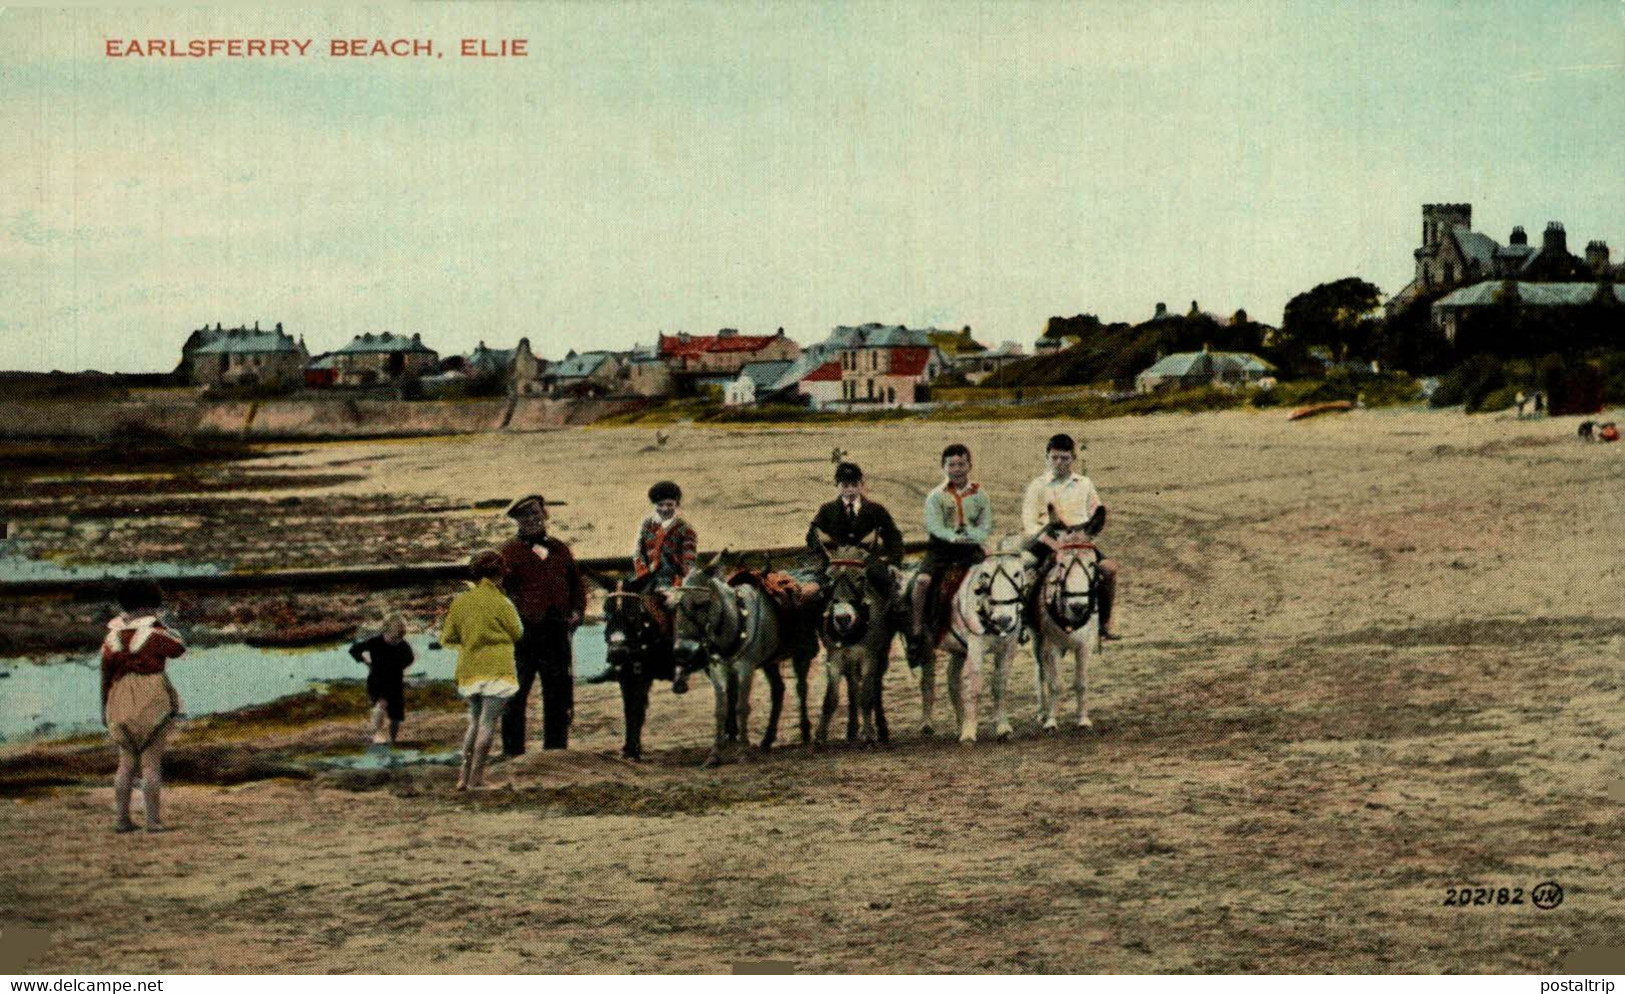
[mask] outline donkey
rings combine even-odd
[[[826,686],[820,723],[814,742],[822,746],[827,740],[830,721],[838,705],[841,681],[846,682],[849,714],[848,742],[858,736],[850,715],[854,708],[861,710],[861,743],[889,743],[889,731],[884,711],[882,692],[891,646],[898,629],[889,597],[870,580],[871,548],[845,547],[834,550],[827,567],[827,604],[818,630],[825,650]]]
[[[719,766],[728,741],[749,742],[750,693],[756,670],[761,669],[768,682],[771,694],[770,716],[759,748],[768,752],[776,740],[785,689],[779,663],[788,656],[793,662],[801,703],[803,740],[811,737],[806,700],[807,675],[817,650],[816,640],[788,640],[774,604],[760,588],[746,584],[731,586],[715,576],[720,554],[708,567],[692,570],[672,592],[677,604],[673,645],[677,674],[673,690],[683,694],[689,674],[704,667],[716,696],[714,745],[704,765]]]
[[[1024,603],[1029,582],[1030,556],[1019,551],[999,551],[970,569],[954,597],[943,646],[949,657],[947,684],[963,744],[977,741],[977,704],[980,691],[982,661],[991,656],[995,666],[993,687],[997,736],[1002,742],[1014,733],[1005,709],[1005,690],[1010,665],[1021,639]],[[935,688],[935,650],[928,641],[918,657],[921,672],[922,734],[930,734]]]
[[[642,731],[648,708],[650,687],[655,680],[674,680],[676,676],[670,617],[659,592],[636,588],[626,592],[623,583],[617,583],[615,591],[605,595],[605,626],[606,656],[611,673],[620,685],[625,723],[625,739],[620,755],[631,760],[642,760]]]
[[[1037,671],[1037,694],[1040,718],[1044,731],[1053,732],[1057,729],[1057,709],[1061,692],[1060,661],[1070,653],[1074,659],[1074,685],[1078,709],[1076,727],[1084,730],[1093,728],[1087,709],[1088,667],[1092,652],[1098,648],[1099,614],[1098,610],[1099,550],[1087,540],[1088,532],[1076,528],[1059,536],[1060,546],[1040,578],[1033,625],[1035,634],[1034,655]]]

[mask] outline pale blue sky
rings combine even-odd
[[[1392,293],[1408,282],[1423,201],[1472,201],[1476,227],[1503,241],[1516,223],[1537,239],[1547,220],[1565,221],[1573,251],[1598,237],[1625,254],[1625,4],[1617,0],[1534,3],[778,3],[430,5],[343,10],[0,9],[0,369],[168,369],[187,331],[203,323],[281,322],[319,353],[367,331],[417,332],[444,354],[528,337],[542,355],[652,341],[658,330],[787,332],[807,343],[836,325],[872,321],[973,327],[981,339],[1032,341],[1050,315],[1093,312],[1108,320],[1143,320],[1157,301],[1277,321],[1287,298],[1320,282],[1358,274]],[[444,59],[162,60],[105,57],[105,38],[313,37],[313,54],[334,37],[428,37],[448,51]],[[454,54],[460,37],[527,37],[529,58],[477,63]]]

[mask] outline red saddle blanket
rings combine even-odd
[[[969,571],[969,567],[962,564],[951,564],[942,570],[941,574],[933,578],[933,584],[926,606],[924,621],[925,630],[932,634],[932,645],[939,647],[950,630],[951,614],[954,600]]]
[[[739,569],[727,578],[728,585],[736,587],[751,586],[761,591],[773,605],[782,631],[796,631],[802,626],[802,606],[804,599],[803,585],[790,574],[779,571],[767,571]]]

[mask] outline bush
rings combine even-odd
[[[1508,385],[1508,375],[1502,361],[1494,356],[1480,354],[1472,357],[1453,369],[1443,377],[1430,399],[1431,406],[1440,407],[1463,405],[1469,412],[1478,410],[1483,401],[1493,392]]]

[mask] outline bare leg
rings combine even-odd
[[[476,732],[473,747],[472,761],[469,770],[469,787],[480,787],[484,785],[484,773],[488,752],[496,732],[496,728],[506,704],[505,699],[486,697],[480,710],[479,721],[475,724]]]
[[[475,741],[476,743],[480,712],[479,699],[475,697],[468,700],[468,724],[461,750],[462,761],[457,790],[466,790],[470,783]]]
[[[151,832],[163,831],[161,815],[161,791],[162,783],[161,762],[164,744],[162,733],[141,753],[142,789],[146,820],[146,831]]]
[[[122,832],[134,830],[134,826],[130,816],[130,810],[134,773],[137,762],[137,754],[132,750],[120,745],[118,766],[114,781],[117,820],[116,830]]]

